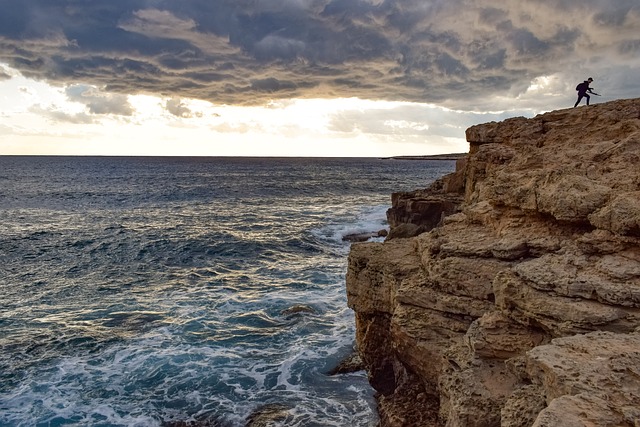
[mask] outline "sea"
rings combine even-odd
[[[228,158],[0,156],[0,426],[221,426],[376,426],[377,420],[374,393],[364,372],[329,375],[334,366],[354,352],[354,314],[346,305],[345,278],[350,244],[343,236],[388,228],[385,218],[392,192],[420,189],[455,169],[454,161],[362,158]]]

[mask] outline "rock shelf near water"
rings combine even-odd
[[[388,217],[391,230],[384,243],[354,243],[351,248],[347,276],[348,305],[355,311],[357,346],[371,383],[377,389],[381,427],[416,426],[479,427],[640,426],[640,192],[640,99],[633,99],[551,112],[528,119],[520,117],[471,127],[466,132],[470,153],[457,161],[456,172],[442,178],[427,189],[393,195]]]
[[[387,229],[383,229],[375,232],[369,232],[355,233],[344,235],[342,238],[343,241],[354,242],[364,242],[370,239],[380,237],[387,237],[388,233]]]

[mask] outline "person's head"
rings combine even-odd
[[[593,82],[593,80],[590,76],[587,80],[589,82]]]

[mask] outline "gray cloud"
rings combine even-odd
[[[503,114],[479,113],[461,113],[456,111],[432,107],[421,104],[405,104],[392,108],[370,109],[361,111],[353,110],[337,112],[331,116],[329,129],[335,132],[348,133],[358,132],[373,135],[384,135],[421,137],[423,142],[427,139],[430,143],[434,137],[445,138],[460,138],[466,128],[476,123],[481,122],[501,120],[507,117]]]
[[[151,93],[172,98],[195,98],[230,104],[261,104],[273,99],[292,97],[353,97],[439,103],[457,108],[472,109],[482,106],[487,93],[513,97],[525,90],[534,77],[561,73],[573,86],[586,75],[607,75],[639,64],[640,38],[640,6],[636,0],[553,0],[542,2],[466,0],[285,0],[262,1],[214,0],[173,1],[121,0],[82,2],[55,0],[0,0],[0,59],[29,77],[66,85],[90,85],[121,94]],[[89,98],[78,95],[94,113],[130,114],[122,99]],[[619,90],[640,96],[638,80],[619,78],[615,79],[628,85]]]
[[[55,122],[63,122],[75,124],[91,124],[96,123],[94,116],[86,113],[80,113],[72,114],[57,110],[54,107],[44,108],[40,106],[33,106],[28,110],[33,113],[47,118]]]
[[[189,118],[193,116],[192,111],[178,98],[173,98],[166,101],[165,105],[165,109],[175,116],[185,118]]]
[[[93,87],[84,85],[74,85],[66,88],[65,92],[69,101],[79,102],[86,105],[90,113],[95,114],[110,114],[126,116],[131,116],[134,110],[128,101],[127,95],[121,94],[103,93],[99,90]]]

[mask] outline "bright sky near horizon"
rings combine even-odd
[[[69,0],[0,0],[0,155],[15,154],[246,156],[368,156],[421,155],[468,151],[463,131],[474,124],[571,107],[576,100],[575,84],[593,76],[593,88],[604,96],[591,98],[593,102],[640,97],[640,0],[506,0],[500,3],[489,0],[99,0],[84,2]]]

